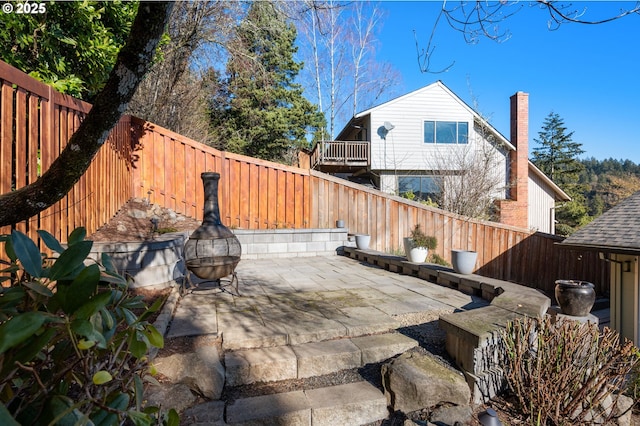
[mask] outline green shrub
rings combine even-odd
[[[429,256],[428,262],[431,263],[439,265],[444,266],[450,267],[451,265],[441,256],[436,253],[430,253]]]
[[[639,358],[638,349],[629,341],[620,344],[618,332],[605,328],[602,334],[596,324],[583,324],[576,321],[561,321],[554,323],[547,317],[543,319],[526,318],[509,323],[504,333],[505,355],[503,366],[509,387],[518,399],[518,410],[534,425],[554,425],[587,424],[595,421],[592,416],[605,425],[616,415],[611,404],[616,404],[616,398],[608,399],[612,395],[623,392],[626,388],[629,373],[638,365]]]
[[[108,257],[103,255],[100,265],[86,260],[93,243],[85,239],[86,231],[79,227],[68,237],[68,247],[64,248],[52,235],[44,231],[38,231],[42,242],[57,255],[51,258],[41,254],[35,243],[21,232],[13,231],[10,236],[1,236],[9,262],[4,261],[0,273],[0,392],[0,425],[46,425],[50,424],[69,425],[81,424],[96,425],[114,425],[128,422],[137,426],[155,424],[178,425],[178,414],[173,410],[163,414],[153,407],[143,408],[143,388],[145,381],[153,380],[150,373],[152,369],[147,357],[150,347],[163,347],[163,336],[144,319],[161,307],[163,301],[159,300],[147,309],[140,296],[132,296],[128,290],[128,283],[116,270]],[[143,313],[139,317],[133,312],[141,309]]]
[[[411,232],[410,237],[412,240],[413,247],[419,247],[426,248],[430,250],[435,250],[437,247],[437,238],[433,236],[428,236],[423,232],[420,224],[416,224],[414,228]]]

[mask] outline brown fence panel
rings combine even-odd
[[[37,81],[26,74],[0,61],[0,193],[6,193],[33,183],[48,170],[90,109],[91,105],[54,91],[51,87]],[[0,233],[7,233],[15,228],[35,239],[38,228],[46,230],[64,242],[68,234],[77,226],[85,226],[89,233],[108,221],[131,195],[131,144],[129,120],[126,116],[116,127],[113,133],[95,158],[88,171],[63,199],[34,217],[14,225],[0,228]]]
[[[450,263],[452,248],[478,251],[478,274],[532,286],[552,296],[555,280],[563,278],[587,280],[595,283],[600,295],[608,292],[608,266],[597,258],[597,253],[562,249],[557,243],[562,241],[561,237],[529,231],[492,222],[477,221],[373,190],[311,170],[311,198],[309,202],[315,212],[311,217],[311,227],[330,227],[341,218],[352,233],[369,233],[372,237],[371,242],[372,248],[383,251],[400,251],[403,237],[408,236],[415,223],[420,223],[427,234],[434,235],[438,240],[437,253]],[[339,207],[335,205],[336,193],[340,203]]]
[[[136,138],[134,144],[138,149],[134,170],[134,195],[198,219],[202,219],[203,192],[200,174],[206,171],[214,171],[222,174],[219,186],[219,200],[221,219],[225,225],[235,228],[261,229],[274,228],[304,228],[309,222],[309,172],[305,170],[240,155],[223,152],[184,137],[161,127],[132,117]]]

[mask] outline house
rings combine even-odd
[[[410,192],[423,199],[442,199],[456,187],[461,187],[462,171],[476,169],[484,173],[482,178],[493,183],[483,190],[496,207],[498,219],[502,223],[554,234],[555,202],[571,200],[568,196],[528,160],[528,94],[519,92],[511,97],[511,139],[507,139],[441,82],[437,82],[356,114],[339,134],[336,141],[317,143],[310,155],[310,167],[358,182],[365,183],[388,193],[399,194]]]
[[[621,336],[633,341],[636,346],[640,344],[640,277],[638,267],[638,263],[640,256],[640,191],[624,200],[561,242],[559,246],[567,248],[577,248],[583,250],[597,251],[601,260],[610,263],[609,281],[610,285],[610,326],[619,332]]]

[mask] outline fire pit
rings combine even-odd
[[[190,236],[184,247],[184,256],[187,269],[201,279],[221,284],[221,279],[226,277],[231,276],[229,284],[233,286],[238,294],[238,281],[235,269],[240,260],[241,254],[241,245],[236,236],[225,226],[221,222],[218,201],[218,184],[221,174],[212,172],[205,172],[200,175],[203,182],[205,196],[203,222]],[[187,278],[189,286],[193,286],[188,273]]]

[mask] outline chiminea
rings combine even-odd
[[[185,245],[184,254],[186,267],[198,277],[202,279],[215,281],[232,274],[240,260],[241,254],[241,246],[239,241],[229,228],[221,224],[218,200],[218,184],[221,174],[213,172],[203,172],[201,176],[203,183],[205,197],[203,223],[190,236]]]

